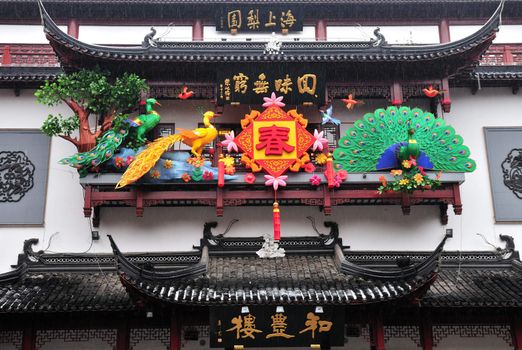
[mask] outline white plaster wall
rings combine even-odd
[[[522,224],[496,224],[494,220],[482,126],[518,126],[522,124],[518,111],[522,110],[522,100],[519,95],[512,95],[510,89],[482,89],[475,97],[466,89],[452,90],[452,112],[445,117],[463,137],[478,165],[477,171],[466,175],[466,181],[461,189],[464,211],[462,216],[454,216],[451,211],[447,228],[454,228],[454,238],[447,243],[447,250],[491,250],[476,233],[483,233],[493,244],[501,244],[498,239],[498,233],[513,235],[518,243],[522,242]],[[103,208],[100,228],[101,240],[93,243],[89,253],[111,252],[106,234],[112,234],[124,252],[138,252],[190,250],[193,244],[199,244],[204,221],[217,220],[220,224],[215,233],[221,233],[231,219],[241,219],[229,232],[229,236],[259,236],[272,231],[272,215],[270,207],[226,207],[224,217],[216,218],[214,208],[208,207],[188,208],[145,208],[144,218],[136,218],[133,208]],[[326,217],[315,207],[282,207],[282,235],[315,235],[306,216],[314,217],[323,233],[322,220],[333,220],[339,222],[344,243],[357,250],[432,250],[443,236],[446,228],[440,225],[438,206],[413,206],[411,216],[403,216],[400,206],[362,206],[358,207],[334,207],[332,217]],[[7,271],[20,252],[25,239],[35,237],[41,241],[37,249],[47,248],[49,236],[57,232],[53,239],[48,251],[77,253],[86,251],[90,245],[90,227],[87,219],[83,217],[83,192],[74,169],[56,163],[60,159],[74,153],[75,149],[70,143],[53,137],[51,153],[45,220],[44,227],[0,227],[0,271]],[[12,90],[0,90],[0,100],[4,112],[0,122],[0,129],[17,128],[38,128],[51,109],[36,103],[31,91],[23,89],[21,97],[15,97]],[[185,101],[163,101],[159,111],[164,122],[175,122],[177,127],[192,129],[201,119],[196,107],[211,108],[205,101],[189,100]],[[347,129],[353,120],[378,107],[388,105],[385,100],[369,101],[361,108],[349,112],[339,101],[334,106],[334,115],[343,121],[343,130]],[[219,122],[238,121],[247,110],[247,106],[227,107]],[[320,115],[315,108],[297,108],[313,121],[319,121]],[[68,115],[68,110],[61,106],[62,113]],[[425,102],[411,101],[412,106]]]

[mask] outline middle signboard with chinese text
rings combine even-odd
[[[279,96],[284,96],[286,105],[325,105],[325,72],[324,67],[312,65],[308,66],[301,65],[273,64],[250,65],[236,64],[234,65],[224,65],[217,70],[218,88],[217,104],[263,104],[263,98],[274,92]]]
[[[313,344],[320,344],[322,348],[344,345],[344,308],[331,306],[286,306],[228,306],[210,307],[210,347],[231,348],[238,345],[246,347],[309,347]]]
[[[243,5],[231,5],[223,8],[218,13],[216,21],[216,31],[226,31],[232,33],[242,33],[247,32],[251,33],[260,32],[272,32],[285,33],[289,32],[302,31],[303,27],[303,14],[300,8],[272,4],[269,6]]]

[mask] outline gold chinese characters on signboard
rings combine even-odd
[[[299,335],[308,333],[313,341],[316,339],[316,333],[323,333],[330,332],[333,325],[333,321],[323,320],[319,316],[312,312],[309,312],[303,322],[302,329],[296,334],[287,334],[286,331],[288,327],[287,320],[288,317],[282,313],[276,313],[271,316],[272,321],[271,326],[272,330],[264,330],[256,329],[255,321],[256,317],[250,314],[233,317],[229,322],[234,326],[226,330],[226,332],[234,332],[236,340],[247,338],[256,339],[256,336],[263,336],[267,339],[273,338],[275,337],[287,339],[293,338]]]
[[[285,8],[283,7],[279,8],[253,7],[243,6],[239,8],[231,8],[226,10],[226,13],[222,14],[222,20],[218,22],[217,30],[225,30],[233,34],[243,31],[248,32],[265,32],[278,31],[285,33],[292,31],[298,31],[302,30],[302,23],[299,19],[300,17],[295,9]]]

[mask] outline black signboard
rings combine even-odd
[[[283,102],[290,105],[323,105],[325,101],[325,71],[323,66],[290,65],[284,64],[261,65],[226,65],[218,69],[218,92],[217,96],[218,104],[263,104],[263,97],[270,96],[272,92],[284,98]]]
[[[331,306],[266,306],[231,306],[219,306],[210,308],[210,346],[216,348],[234,348],[234,346],[255,347],[316,347],[327,348],[344,345],[344,308]]]
[[[246,5],[231,5],[222,8],[218,15],[216,22],[216,30],[234,33],[277,32],[282,33],[302,31],[303,27],[302,17],[302,9],[279,5],[268,6]]]

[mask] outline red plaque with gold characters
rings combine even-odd
[[[295,110],[286,112],[277,105],[273,103],[261,113],[255,110],[245,116],[241,123],[244,130],[237,136],[235,141],[243,152],[242,161],[246,166],[256,172],[262,170],[274,177],[278,177],[288,170],[297,171],[310,161],[307,151],[314,142],[314,137],[305,129],[308,122],[304,117]]]

